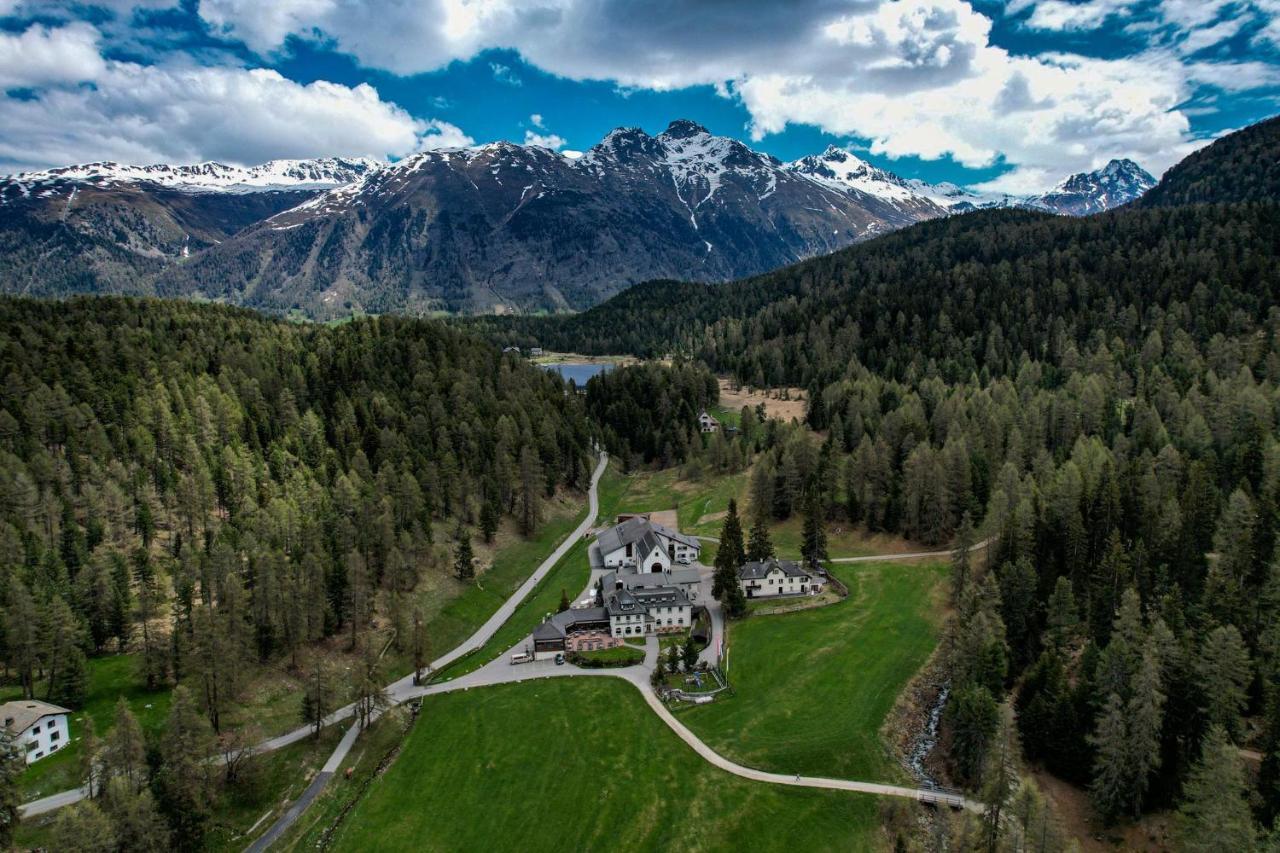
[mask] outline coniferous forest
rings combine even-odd
[[[752,478],[752,506],[782,519],[813,498],[825,516],[931,543],[990,541],[985,577],[960,556],[953,568],[955,619],[948,669],[952,692],[946,715],[953,778],[994,798],[1007,776],[989,752],[1007,739],[999,706],[1011,698],[1024,755],[1058,776],[1088,789],[1098,815],[1115,822],[1154,809],[1180,809],[1181,842],[1191,849],[1252,849],[1280,812],[1280,313],[1279,121],[1273,119],[1222,139],[1171,170],[1146,200],[1118,211],[1077,220],[1014,211],[985,211],[929,223],[773,274],[718,287],[664,282],[639,286],[585,314],[562,318],[497,318],[479,322],[498,340],[582,351],[689,357],[755,386],[800,385],[808,394],[807,420],[820,439],[785,433],[764,444]],[[1265,754],[1258,779],[1246,774],[1238,748],[1248,745]]]

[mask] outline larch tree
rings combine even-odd
[[[1256,849],[1258,835],[1247,797],[1247,785],[1245,771],[1237,749],[1222,726],[1214,725],[1210,729],[1202,745],[1200,759],[1191,770],[1183,790],[1183,802],[1178,811],[1177,836],[1179,849],[1193,853],[1237,853]]]

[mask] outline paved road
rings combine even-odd
[[[471,652],[481,649],[511,616],[519,605],[560,560],[594,525],[599,511],[598,484],[608,462],[607,454],[603,453],[592,475],[588,496],[588,511],[582,522],[497,610],[482,626],[460,645],[431,663],[430,668],[437,671]],[[325,786],[350,751],[360,730],[359,723],[354,723],[345,734],[318,775],[298,802],[278,818],[269,830],[249,847],[249,851],[265,850],[293,824]],[[414,685],[412,673],[386,687],[388,699],[394,705],[422,696],[499,682],[489,679],[499,677],[498,671],[487,666],[460,678],[434,685]],[[311,731],[311,727],[304,727],[263,744],[263,751],[285,745],[307,736]],[[332,723],[353,715],[355,705],[348,705],[331,715]]]
[[[620,677],[636,687],[652,710],[700,757],[722,770],[753,781],[802,787],[839,790],[905,798],[979,810],[982,806],[957,794],[876,783],[774,773],[740,765],[715,752],[675,718],[649,685],[659,648],[656,636],[646,637],[646,657],[642,664],[626,668],[591,670],[545,661],[513,666],[505,654],[472,672],[449,681],[414,686],[411,674],[389,685],[386,692],[393,705],[436,694],[551,677]],[[603,453],[590,481],[588,516],[501,607],[464,643],[430,664],[432,669],[441,669],[488,642],[539,582],[583,535],[588,534],[598,514],[598,482],[609,461]],[[358,724],[351,725],[323,767],[296,802],[247,849],[255,853],[268,849],[310,806],[345,760],[361,730]],[[85,791],[78,789],[57,794],[21,806],[22,817],[44,813],[81,800]],[[724,628],[717,603],[709,597],[710,577],[708,573],[700,593],[713,615],[713,643],[704,654],[714,655]],[[302,727],[259,744],[257,751],[268,752],[309,737],[311,727]],[[949,555],[951,551],[837,559],[834,563]],[[326,726],[353,716],[354,706],[349,705],[326,717]],[[985,540],[971,549],[985,548]],[[512,651],[523,647],[522,640]]]

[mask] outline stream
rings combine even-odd
[[[936,789],[939,785],[926,768],[925,762],[937,744],[941,718],[950,693],[950,683],[946,682],[941,688],[929,712],[925,727],[915,738],[907,759],[907,765],[921,785]]]

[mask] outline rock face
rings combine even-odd
[[[218,299],[274,311],[297,311],[321,319],[365,312],[488,312],[581,310],[645,279],[663,278],[721,281],[767,271],[926,219],[992,203],[958,187],[906,181],[839,148],[787,164],[686,120],[677,120],[656,137],[634,128],[618,128],[576,160],[541,147],[502,143],[421,153],[389,165],[363,160],[276,161],[249,169],[219,164],[133,167],[101,162],[0,180],[0,291],[45,294],[93,291],[135,292]],[[1119,174],[1088,182],[1075,175],[1042,202],[1005,201],[1072,213],[1103,209],[1125,193]]]

